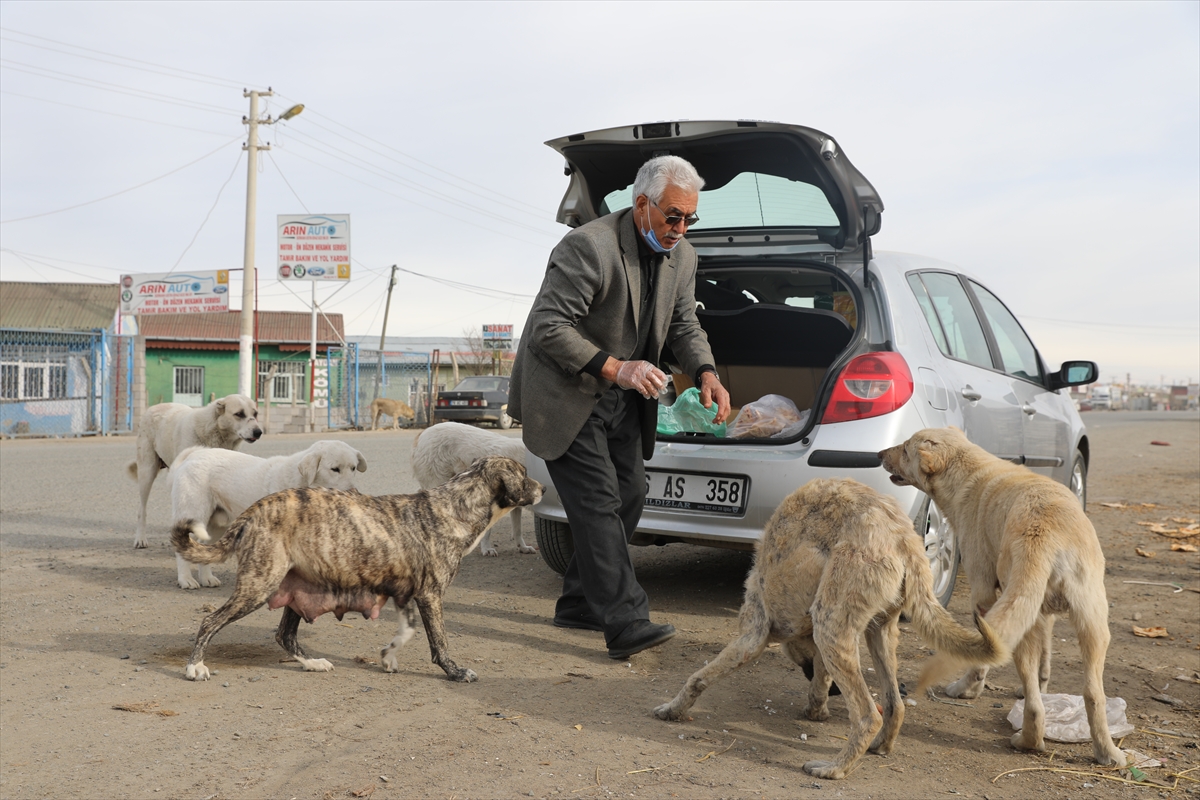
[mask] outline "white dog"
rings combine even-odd
[[[356,473],[365,471],[367,466],[364,456],[346,443],[333,440],[317,441],[305,450],[291,455],[262,458],[227,450],[196,447],[185,450],[172,465],[172,525],[189,520],[195,521],[191,530],[199,541],[208,542],[213,532],[219,537],[231,521],[262,497],[287,489],[317,487],[345,490],[355,490]],[[192,576],[192,564],[177,554],[178,585],[184,589],[198,589],[201,585],[212,587],[221,585],[209,565],[199,565],[199,581]]]
[[[422,489],[428,489],[441,485],[454,476],[467,470],[477,459],[491,455],[506,456],[524,465],[526,450],[521,440],[460,423],[441,422],[419,433],[414,443],[411,459],[414,475]],[[511,516],[515,541],[521,554],[537,553],[537,548],[526,543],[523,537],[521,521],[521,506],[512,510]],[[498,550],[490,541],[490,528],[484,535],[480,545],[480,553],[485,556],[498,556]]]
[[[140,421],[137,442],[137,459],[126,467],[130,475],[139,482],[140,504],[134,548],[145,548],[147,544],[145,529],[147,500],[155,479],[161,469],[167,469],[185,449],[196,446],[234,450],[244,441],[256,442],[264,432],[257,419],[258,410],[254,401],[244,395],[229,395],[198,409],[175,403],[156,404],[147,410]]]

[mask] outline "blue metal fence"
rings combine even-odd
[[[355,343],[343,348],[331,348],[327,357],[330,386],[330,396],[328,424],[330,428],[347,427],[366,428],[371,426],[370,404],[377,396],[403,401],[416,411],[415,424],[426,425],[427,404],[432,376],[432,361],[429,353],[397,352],[365,349]]]
[[[25,330],[5,328],[0,330],[0,433],[10,437],[81,436],[131,432],[132,428],[132,409],[134,337],[114,335],[106,331],[76,332]]]

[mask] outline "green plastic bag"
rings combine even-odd
[[[716,406],[706,409],[701,403],[699,390],[692,386],[680,394],[671,406],[659,406],[658,412],[657,433],[665,435],[673,435],[688,432],[708,433],[722,438],[726,436],[726,423],[715,424],[711,421],[716,414]]]

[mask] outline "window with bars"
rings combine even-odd
[[[68,397],[67,365],[58,363],[0,363],[0,399],[17,400],[62,399]]]
[[[260,360],[258,373],[258,397],[262,400],[269,399],[276,402],[289,402],[294,399],[304,401],[307,370],[307,362],[292,360]]]

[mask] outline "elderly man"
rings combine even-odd
[[[676,156],[659,156],[642,165],[633,185],[634,207],[613,213],[570,231],[552,252],[544,279],[525,326],[512,374],[508,412],[523,423],[526,448],[544,459],[567,514],[575,545],[553,621],[556,626],[604,631],[610,657],[621,659],[664,642],[675,634],[674,626],[651,623],[647,595],[636,580],[627,545],[640,519],[646,490],[644,460],[652,456],[657,422],[657,398],[668,378],[657,366],[666,345],[699,387],[705,408],[715,405],[714,422],[723,422],[729,414],[729,394],[719,381],[707,338],[695,315],[694,289],[697,254],[683,238],[688,226],[695,223],[699,192],[704,182],[690,163]]]

